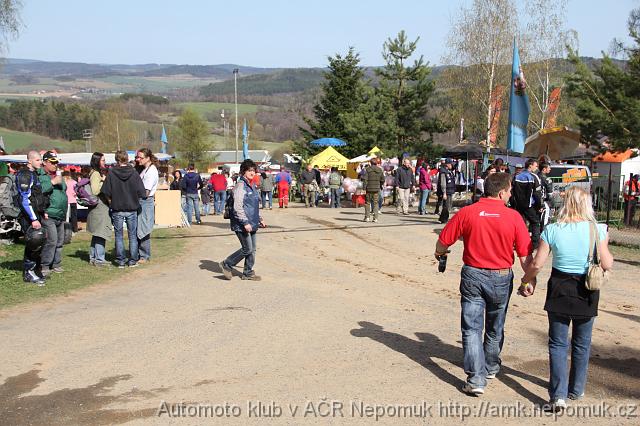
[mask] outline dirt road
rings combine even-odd
[[[522,418],[547,399],[547,320],[543,307],[545,283],[539,284],[536,296],[525,300],[514,294],[508,313],[502,372],[490,383],[483,398],[471,398],[458,391],[464,379],[460,338],[458,286],[462,244],[454,246],[446,273],[437,275],[432,253],[440,226],[433,217],[382,215],[379,224],[361,223],[362,209],[291,209],[265,212],[269,227],[259,233],[256,269],[263,282],[224,281],[216,263],[239,246],[222,217],[211,217],[192,231],[187,252],[166,263],[150,265],[131,274],[129,281],[97,286],[71,296],[0,312],[1,361],[0,366],[0,424],[204,424],[221,420],[241,424],[272,415],[277,423],[374,423],[377,415],[380,424],[460,422],[460,417],[475,416],[474,423],[516,422],[533,424],[552,423],[554,418]],[[618,405],[637,404],[640,396],[640,289],[637,266],[617,262],[612,285],[604,291],[595,328],[587,396],[580,404],[594,410],[603,404],[613,406],[611,414],[619,414]],[[590,423],[633,423],[639,420],[618,418],[593,417],[581,420]],[[559,423],[574,423],[576,419],[563,419]],[[540,276],[546,281],[548,267]]]

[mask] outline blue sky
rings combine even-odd
[[[15,58],[100,63],[154,63],[209,64],[231,63],[262,67],[321,67],[327,64],[327,56],[344,52],[352,45],[360,53],[363,65],[382,65],[381,51],[383,42],[404,29],[411,38],[420,37],[418,51],[433,65],[440,64],[450,23],[460,4],[470,0],[330,0],[314,1],[260,0],[228,1],[184,0],[180,2],[163,0],[58,0],[24,0],[23,19],[25,26],[18,39],[10,42],[7,56]],[[614,37],[625,38],[627,17],[631,9],[640,6],[639,0],[569,0],[567,27],[578,31],[580,40],[580,55],[599,57]]]

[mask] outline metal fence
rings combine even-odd
[[[630,188],[624,184],[630,180],[631,176],[615,175],[598,175],[594,176],[571,176],[552,178],[554,191],[551,196],[551,207],[556,210],[563,205],[562,194],[569,186],[576,185],[589,190],[592,196],[594,211],[599,222],[607,224],[609,228],[610,238],[615,243],[640,247],[640,222],[635,207],[636,201],[626,202],[624,195]]]

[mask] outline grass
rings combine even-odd
[[[31,147],[36,147],[40,149],[55,149],[61,152],[65,152],[84,151],[85,147],[84,141],[70,141],[53,139],[30,132],[22,132],[11,130],[4,128],[0,128],[0,135],[3,137],[6,148],[9,153],[13,153],[17,151],[24,151]]]
[[[75,234],[72,242],[64,247],[62,265],[65,270],[62,274],[54,274],[47,280],[45,288],[23,283],[22,274],[22,263],[24,247],[21,243],[8,246],[0,246],[0,309],[57,295],[66,295],[74,290],[105,282],[125,276],[135,270],[113,268],[95,268],[88,264],[89,257],[88,253],[91,236],[84,232]],[[184,239],[174,237],[184,235],[187,231],[179,229],[160,229],[153,232],[152,237],[153,263],[159,263],[170,258],[173,254],[180,251],[184,245]],[[107,260],[114,260],[114,253],[107,253]],[[114,248],[113,239],[108,245],[107,249]],[[136,270],[147,267],[142,265]]]
[[[206,114],[215,113],[219,120],[219,114],[223,108],[229,117],[235,112],[235,104],[231,103],[200,102],[184,102],[175,104],[176,108],[189,108],[206,117]],[[254,114],[259,110],[263,110],[274,109],[271,107],[249,104],[238,104],[238,111],[239,119],[241,114]]]

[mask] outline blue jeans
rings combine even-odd
[[[104,238],[96,236],[92,236],[90,247],[90,261],[95,262],[101,263],[102,262],[106,262],[105,255],[105,249],[106,241]]]
[[[465,265],[462,269],[460,286],[462,314],[461,319],[462,340],[464,356],[464,370],[467,375],[467,382],[474,387],[484,388],[486,384],[486,374],[495,374],[499,371],[501,363],[500,356],[504,339],[504,327],[508,305],[513,286],[513,273],[510,269],[501,271],[480,269]]]
[[[421,214],[426,214],[426,208],[428,201],[429,196],[430,194],[430,190],[426,189],[425,190],[421,190],[420,205],[419,203],[418,213]]]
[[[43,219],[41,223],[43,228],[46,230],[47,237],[41,253],[41,264],[43,268],[55,268],[61,266],[62,258],[62,253],[64,242],[64,225],[65,221],[59,219],[49,218],[47,219]]]
[[[201,221],[200,215],[199,204],[199,199],[197,194],[186,194],[186,214],[189,225],[192,223],[192,215],[195,211],[196,223]]]
[[[549,328],[549,336],[548,345],[550,365],[549,395],[551,399],[566,399],[568,395],[576,398],[584,395],[587,378],[587,372],[590,353],[592,330],[595,317],[580,319],[572,319],[560,314],[548,312]],[[571,367],[568,373],[568,361],[569,343],[571,344]],[[572,326],[571,343],[567,338],[570,325]]]
[[[136,264],[139,258],[137,231],[137,211],[115,211],[111,213],[115,234],[116,262],[120,267],[126,264]],[[127,259],[124,247],[124,224],[126,221],[129,243],[129,260],[127,263]]]
[[[339,208],[340,206],[340,188],[330,188],[330,207],[335,208]]]
[[[265,209],[267,201],[268,199],[269,208],[272,208],[272,205],[273,191],[261,191],[261,208]]]
[[[250,233],[237,231],[236,234],[241,244],[241,248],[232,254],[224,261],[228,267],[235,267],[243,258],[244,260],[243,275],[249,276],[254,274],[253,267],[255,263],[256,243],[256,231]]]
[[[210,214],[210,203],[205,203],[203,202],[202,206],[203,210],[202,214],[206,216]]]
[[[214,210],[215,214],[221,214],[223,213],[227,195],[226,190],[222,190],[224,191],[216,191],[214,194]]]

